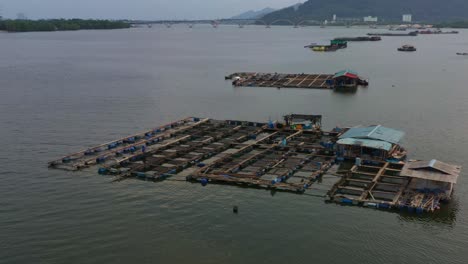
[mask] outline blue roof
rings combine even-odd
[[[384,127],[380,125],[375,126],[363,127],[357,127],[349,129],[347,132],[340,136],[340,139],[350,138],[363,139],[368,139],[379,140],[392,143],[394,144],[398,144],[404,136],[404,132],[389,128]]]
[[[384,141],[367,139],[346,138],[342,139],[340,139],[337,143],[341,145],[354,145],[371,148],[375,149],[379,149],[383,150],[390,151],[392,147],[392,144]]]

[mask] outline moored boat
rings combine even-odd
[[[416,48],[414,46],[410,45],[403,45],[402,47],[398,48],[398,51],[411,52],[416,51]]]

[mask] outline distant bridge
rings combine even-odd
[[[191,28],[198,24],[209,24],[216,28],[222,25],[237,25],[241,28],[247,25],[263,25],[267,28],[270,28],[272,26],[289,25],[297,28],[301,26],[314,25],[321,25],[322,23],[316,20],[298,20],[280,19],[272,21],[267,21],[256,19],[221,19],[219,20],[166,20],[146,21],[142,20],[134,21],[129,21],[132,25],[136,26],[143,25],[151,26],[156,25],[164,25],[169,28],[175,25],[186,25]]]

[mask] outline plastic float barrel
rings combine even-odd
[[[206,166],[206,164],[205,163],[201,163],[201,162],[196,165],[201,168]]]
[[[200,120],[200,118],[193,118],[194,123],[195,122],[199,122]]]
[[[200,181],[202,186],[206,186],[208,183],[208,179],[206,178],[202,178]]]
[[[95,154],[94,153],[94,151],[90,150],[86,150],[84,154],[85,155],[87,156]]]
[[[348,204],[352,204],[353,202],[353,200],[346,198],[342,198],[341,201],[341,203]]]
[[[66,157],[62,159],[62,163],[67,163],[71,162],[71,158],[67,157]]]
[[[355,165],[357,166],[361,166],[361,158],[357,157],[355,160]]]
[[[101,163],[105,162],[106,161],[106,157],[100,157],[96,158],[96,163],[100,164]]]
[[[113,149],[117,147],[117,144],[116,143],[112,143],[108,145],[108,149],[111,150],[109,149]]]
[[[316,162],[316,165],[318,169],[321,169],[322,165],[322,162]]]
[[[390,208],[390,204],[386,203],[379,203],[378,206],[379,209],[389,209]]]
[[[136,172],[135,175],[136,177],[141,178],[146,178],[146,173],[142,172]]]
[[[108,173],[108,169],[104,168],[99,168],[98,170],[98,174],[103,175],[107,174]]]

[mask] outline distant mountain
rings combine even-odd
[[[463,20],[468,20],[468,0],[369,0],[308,0],[302,4],[289,7],[265,15],[261,18],[268,23],[279,19],[300,20],[331,20],[333,15],[336,14],[338,18],[362,18],[366,16],[377,16],[380,20],[391,21],[401,21],[403,14],[412,14],[413,21],[433,22]]]
[[[256,19],[261,17],[265,15],[275,11],[276,10],[268,7],[261,10],[256,11],[252,10],[245,12],[236,16],[231,17],[231,19]]]

